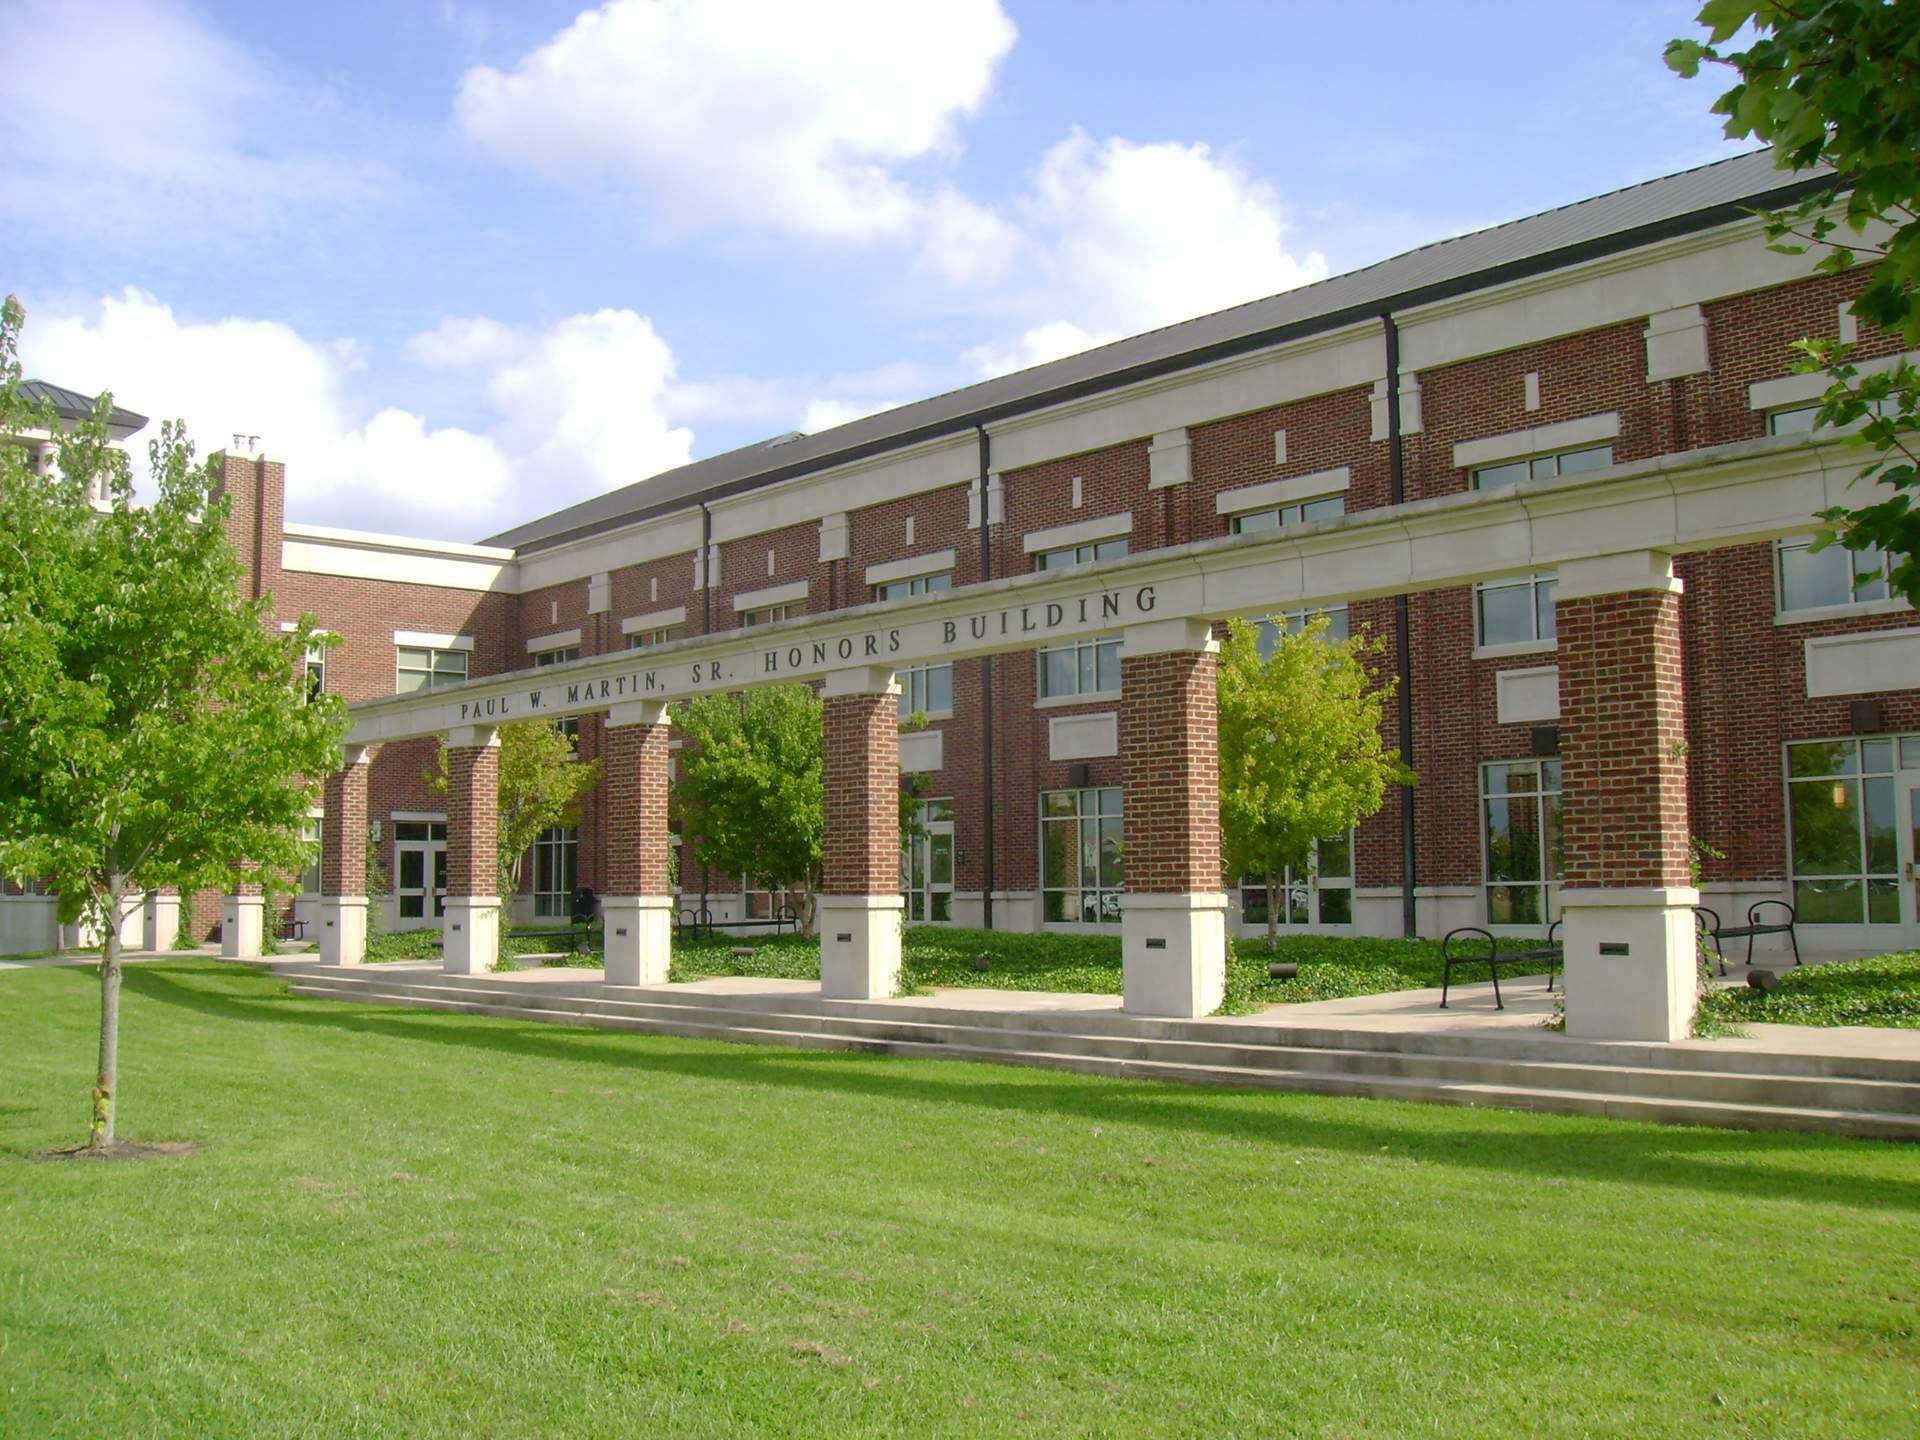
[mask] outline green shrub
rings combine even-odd
[[[1790,968],[1782,976],[1779,988],[1770,994],[1743,986],[1714,989],[1703,998],[1701,1007],[1704,1023],[1697,1033],[1709,1034],[1726,1025],[1752,1023],[1781,1023],[1817,1026],[1874,1026],[1920,1029],[1920,952],[1909,951],[1853,961]]]

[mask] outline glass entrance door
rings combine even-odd
[[[418,929],[437,923],[443,915],[447,876],[444,822],[397,822],[396,826],[394,892],[397,899],[397,929]]]
[[[1900,774],[1897,830],[1900,870],[1900,918],[1904,933],[1904,944],[1920,946],[1920,774],[1909,771]]]
[[[952,919],[954,832],[950,800],[925,801],[918,809],[921,832],[909,840],[903,866],[903,888],[906,893],[908,923],[949,923]]]

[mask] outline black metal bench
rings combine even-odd
[[[285,940],[304,940],[307,921],[291,916],[282,919],[279,929],[279,938]]]
[[[1693,906],[1698,932],[1711,939],[1720,976],[1728,974],[1723,942],[1728,939],[1746,938],[1747,942],[1746,965],[1753,965],[1755,937],[1784,933],[1788,938],[1796,967],[1802,963],[1797,944],[1797,913],[1790,903],[1782,900],[1761,900],[1749,906],[1746,924],[1731,926],[1722,924],[1718,911],[1706,906]],[[1785,911],[1785,920],[1763,921],[1759,916],[1769,905]]]
[[[1443,940],[1443,993],[1439,1008],[1447,1008],[1452,968],[1456,966],[1487,965],[1492,979],[1497,1008],[1504,1010],[1504,1002],[1500,992],[1499,973],[1502,967],[1536,966],[1544,960],[1548,967],[1548,991],[1553,989],[1554,979],[1562,958],[1562,946],[1554,939],[1561,922],[1556,919],[1548,928],[1544,944],[1501,950],[1497,938],[1487,929],[1475,926],[1459,927],[1447,933]],[[1467,949],[1463,937],[1480,936],[1486,943],[1486,952]]]
[[[716,931],[727,933],[742,929],[770,929],[778,934],[791,930],[797,934],[799,929],[798,915],[790,906],[782,905],[774,916],[762,918],[751,918],[715,923],[710,907],[685,908],[675,914],[675,937],[684,932],[697,936],[703,934],[710,938]]]
[[[594,949],[601,936],[601,927],[595,923],[562,927],[525,929],[513,931],[512,938],[517,941],[544,940],[552,939],[555,953],[585,953]]]

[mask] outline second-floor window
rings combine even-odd
[[[576,661],[580,656],[579,646],[566,646],[537,652],[533,655],[533,666],[539,668]]]
[[[878,602],[951,591],[953,578],[951,571],[906,578],[878,584],[873,587],[873,598]]]
[[[1551,642],[1557,638],[1555,599],[1557,573],[1548,572],[1483,583],[1475,588],[1476,624],[1476,644],[1483,647]]]
[[[898,672],[902,690],[900,710],[901,715],[923,714],[931,716],[951,714],[953,706],[953,666],[948,663],[904,667]]]
[[[1293,504],[1235,514],[1229,517],[1229,533],[1240,534],[1277,531],[1313,521],[1341,516],[1346,513],[1344,494],[1334,494],[1309,499]]]
[[[404,694],[462,683],[468,678],[468,652],[463,649],[446,649],[396,646],[397,660],[396,693]]]
[[[1855,552],[1835,544],[1814,552],[1811,539],[1778,541],[1776,548],[1776,567],[1780,610],[1785,612],[1836,607],[1886,600],[1890,596],[1887,555],[1875,548]]]
[[[1278,635],[1282,627],[1290,634],[1296,634],[1303,630],[1311,616],[1325,614],[1328,624],[1321,637],[1325,643],[1336,643],[1350,638],[1349,607],[1343,603],[1327,607],[1284,611],[1260,621],[1257,645],[1262,660],[1270,660],[1276,650]]]
[[[743,628],[768,624],[788,619],[805,613],[804,606],[796,602],[790,602],[771,605],[739,612],[739,625]]]
[[[1041,699],[1117,694],[1121,687],[1120,662],[1120,639],[1107,636],[1039,650],[1039,691]]]
[[[1484,466],[1473,470],[1471,480],[1474,489],[1488,489],[1532,479],[1552,478],[1605,468],[1613,463],[1613,448],[1611,444],[1602,444]]]
[[[676,638],[674,627],[659,627],[654,629],[629,632],[629,649],[637,649],[666,644]]]
[[[1818,401],[1809,404],[1774,410],[1767,414],[1768,435],[1778,435],[1808,433],[1818,428],[1818,419],[1822,406]],[[1897,403],[1890,398],[1868,403],[1867,415],[1878,416],[1897,413]]]
[[[327,647],[321,639],[313,639],[307,646],[304,659],[305,694],[310,699],[324,692],[326,688]]]
[[[1122,536],[1088,543],[1037,552],[1034,556],[1035,570],[1043,571],[1100,561],[1125,557],[1129,553],[1127,537]]]

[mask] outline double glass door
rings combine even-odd
[[[949,923],[952,919],[954,832],[950,800],[934,800],[921,803],[918,814],[920,832],[909,839],[903,859],[903,888],[906,893],[908,923]]]
[[[397,903],[398,929],[415,929],[438,923],[443,916],[447,880],[446,831],[445,822],[398,822],[395,826],[395,866],[394,889]]]

